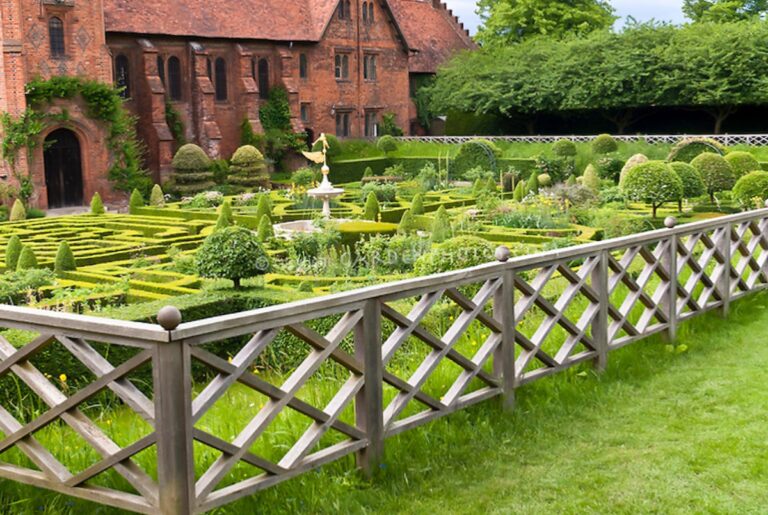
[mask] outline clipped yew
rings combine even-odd
[[[218,230],[223,229],[230,226],[234,224],[234,219],[232,211],[230,201],[226,201],[219,207],[219,214],[216,225],[214,230]]]
[[[152,207],[164,207],[165,203],[165,196],[163,190],[159,184],[155,184],[151,191],[149,205]]]
[[[435,216],[431,230],[431,235],[430,239],[432,243],[440,243],[452,237],[452,229],[449,215],[445,207],[441,205],[437,211]]]
[[[705,184],[706,190],[710,197],[711,202],[715,203],[715,193],[723,191],[729,190],[735,185],[735,178],[731,167],[724,157],[718,154],[706,152],[699,155],[691,161],[691,165],[699,171]]]
[[[129,202],[129,210],[132,212],[134,209],[144,207],[145,203],[144,204],[144,199],[141,193],[138,189],[134,189],[131,194]]]
[[[231,158],[230,172],[227,180],[230,184],[243,190],[259,188],[268,188],[270,185],[270,181],[265,160],[263,155],[256,147],[249,145],[244,145],[237,149]]]
[[[265,242],[274,237],[274,231],[273,226],[269,217],[264,215],[260,220],[258,225],[257,232],[257,237],[261,242]]]
[[[18,261],[16,269],[18,271],[20,271],[39,268],[38,261],[35,254],[33,249],[29,246],[23,246]]]
[[[100,195],[97,191],[93,196],[90,203],[90,213],[93,215],[101,215],[105,214],[105,208],[102,200]]]
[[[747,209],[751,207],[763,207],[765,202],[768,198],[768,172],[759,170],[751,172],[740,178],[736,183],[733,189],[733,197],[740,203],[743,208]]]
[[[403,234],[405,235],[410,234],[416,231],[416,226],[414,216],[410,210],[404,213],[398,226],[397,234]]]
[[[422,215],[425,213],[424,204],[424,200],[423,195],[420,193],[414,196],[411,207],[411,212],[415,215]]]
[[[186,144],[179,149],[173,159],[173,172],[171,180],[173,190],[182,195],[193,195],[207,190],[215,186],[211,169],[212,163],[201,147],[194,144]]]
[[[26,209],[24,205],[21,201],[17,199],[14,203],[10,212],[9,219],[11,222],[20,221],[26,220],[27,216]]]
[[[6,270],[11,271],[16,270],[19,259],[23,246],[20,239],[17,235],[11,235],[6,245],[5,256]]]
[[[380,210],[379,202],[374,192],[370,192],[367,197],[364,208],[363,218],[367,220],[378,221]]]
[[[54,271],[58,274],[68,271],[75,271],[77,267],[74,255],[67,241],[62,241],[59,246],[56,256],[54,266]]]

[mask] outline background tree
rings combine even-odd
[[[690,19],[695,22],[724,22],[741,20],[763,15],[768,11],[768,0],[684,0],[683,5],[683,13]]]
[[[552,0],[545,2],[538,0],[479,0],[478,11],[483,22],[478,32],[477,39],[485,46],[504,46],[538,36],[560,37],[573,34],[581,35],[597,30],[610,28],[616,19],[613,8],[606,0]]]

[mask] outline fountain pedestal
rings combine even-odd
[[[331,200],[341,196],[345,190],[341,188],[337,188],[332,185],[328,178],[330,170],[326,164],[322,167],[323,179],[319,187],[310,190],[306,193],[311,197],[319,199],[323,201],[322,215],[327,219],[331,219],[331,209],[330,204]]]

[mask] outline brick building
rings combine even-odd
[[[221,0],[0,0],[0,111],[16,116],[25,110],[24,85],[34,77],[48,78],[55,75],[76,75],[124,86],[127,107],[138,117],[138,134],[147,146],[147,165],[158,182],[168,174],[174,146],[173,136],[166,121],[166,103],[179,113],[187,140],[200,144],[211,157],[228,157],[239,144],[241,124],[247,119],[256,133],[262,131],[258,113],[271,88],[282,86],[288,91],[294,130],[316,135],[323,131],[343,137],[374,137],[384,113],[393,113],[399,125],[409,132],[417,115],[409,91],[416,79],[433,73],[455,51],[475,47],[466,30],[439,0],[259,0],[244,2]],[[52,111],[68,110],[69,120],[64,127],[49,126],[41,136],[48,144],[39,146],[29,163],[23,158],[18,167],[30,169],[35,184],[36,204],[43,208],[80,204],[97,191],[108,198],[114,196],[104,172],[110,167],[104,128],[89,118],[79,101],[60,101],[51,106]],[[12,181],[5,163],[0,175]]]

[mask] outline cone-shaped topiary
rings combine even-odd
[[[423,204],[424,200],[423,195],[420,193],[414,196],[412,202],[411,208],[411,212],[415,215],[421,215],[425,213],[424,206]]]
[[[449,216],[445,207],[441,205],[437,212],[432,226],[431,237],[430,239],[432,243],[440,243],[452,237],[452,230]]]
[[[404,213],[399,224],[397,232],[405,235],[410,234],[416,231],[416,227],[414,217],[410,210]]]
[[[256,147],[249,145],[244,145],[237,149],[232,157],[228,182],[233,185],[242,189],[267,188],[270,186],[269,176],[263,154]]]
[[[130,197],[129,204],[129,210],[132,211],[134,210],[132,209],[144,207],[145,203],[144,204],[144,199],[141,193],[138,189],[134,189]]]
[[[274,230],[271,221],[268,216],[263,216],[260,220],[258,225],[257,234],[258,238],[261,242],[265,242],[274,236]]]
[[[526,196],[532,193],[535,195],[539,193],[539,186],[538,177],[534,172],[530,177],[526,184],[525,188],[525,192]]]
[[[90,203],[90,213],[93,215],[101,215],[105,214],[105,209],[100,195],[97,191],[93,196]]]
[[[373,177],[374,175],[374,173],[371,167],[369,166],[365,168],[363,175],[363,177]]]
[[[236,289],[240,289],[241,279],[267,274],[271,267],[268,255],[264,250],[256,235],[244,227],[232,226],[213,233],[207,237],[195,256],[195,263],[198,274],[203,277],[210,278],[223,278],[232,280]]]
[[[24,246],[21,251],[18,261],[16,269],[18,271],[33,269],[38,268],[38,262],[35,254],[33,250],[30,246]]]
[[[219,214],[216,225],[214,230],[218,230],[223,229],[230,226],[234,224],[234,220],[231,208],[231,205],[229,201],[225,201],[219,209]]]
[[[255,215],[255,218],[260,221],[262,217],[267,216],[271,223],[273,218],[272,211],[272,207],[271,203],[267,194],[262,194],[259,198]]]
[[[497,192],[498,190],[498,186],[495,180],[491,177],[490,177],[486,180],[485,185],[485,190],[491,192]]]
[[[485,183],[481,178],[476,178],[473,184],[472,191],[473,196],[477,196],[480,195],[485,188],[486,184]]]
[[[20,239],[17,235],[12,235],[9,239],[6,248],[5,253],[6,271],[12,271],[16,270],[18,262],[23,246]]]
[[[60,244],[56,255],[54,269],[57,274],[67,271],[76,271],[76,261],[69,245],[67,241],[62,241]]]
[[[569,186],[574,186],[577,184],[577,180],[575,176],[572,175],[567,179],[566,184]]]
[[[165,196],[163,190],[159,184],[155,184],[152,189],[151,192],[149,204],[152,207],[164,207],[165,203]]]
[[[14,203],[11,210],[9,218],[11,222],[17,221],[21,221],[25,220],[27,216],[26,209],[22,202],[17,199]]]
[[[522,180],[518,182],[513,194],[513,199],[518,202],[522,202],[526,195],[526,186]]]
[[[599,191],[600,187],[600,181],[597,169],[594,165],[591,164],[587,166],[582,177],[582,185],[586,187],[595,192]]]
[[[379,203],[375,193],[372,191],[368,194],[364,208],[364,213],[363,218],[367,220],[378,221],[380,209]]]
[[[216,185],[213,179],[213,173],[211,170],[212,162],[205,153],[199,146],[192,144],[186,144],[179,149],[173,159],[173,172],[171,180],[173,190],[182,195],[193,195],[200,192],[205,191]]]

